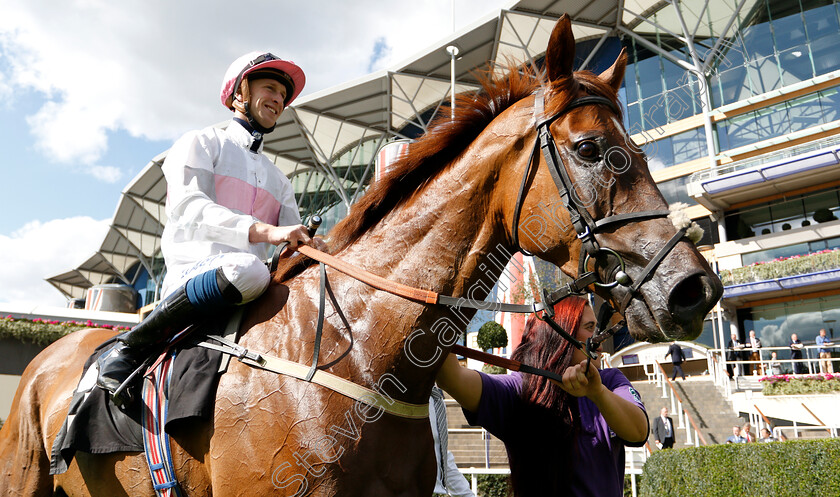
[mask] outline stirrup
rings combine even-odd
[[[114,405],[120,409],[124,409],[132,405],[137,400],[136,397],[135,390],[132,384],[137,376],[149,366],[149,360],[147,357],[130,375],[112,392],[110,392],[110,398]]]

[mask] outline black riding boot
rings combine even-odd
[[[97,385],[111,393],[115,404],[120,405],[130,400],[130,395],[124,395],[124,389],[118,397],[115,392],[138,367],[154,348],[166,342],[175,334],[181,331],[191,322],[239,303],[243,299],[240,293],[229,281],[220,267],[194,277],[167,297],[140,323],[129,331],[118,336],[116,344],[97,360],[99,371]]]
[[[97,362],[99,370],[97,384],[113,395],[119,387],[139,366],[153,348],[162,344],[185,327],[196,313],[196,309],[187,297],[186,287],[180,287],[153,310],[144,320],[129,331],[117,336],[117,343],[107,352],[100,356]],[[119,405],[130,399],[126,398],[119,399],[114,397],[115,403]]]

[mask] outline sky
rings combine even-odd
[[[231,115],[219,102],[220,81],[229,63],[249,51],[268,51],[301,65],[308,79],[302,97],[404,62],[451,33],[454,26],[457,31],[510,5],[511,0],[417,0],[398,4],[382,0],[326,1],[244,0],[240,2],[136,0],[115,2],[100,0],[3,0],[0,21],[0,242],[0,304],[65,306],[66,298],[43,279],[75,268],[99,249],[124,186],[154,157],[167,149],[182,133],[226,120]]]

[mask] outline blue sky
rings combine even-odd
[[[381,0],[290,2],[249,0],[236,4],[236,15],[254,13],[246,29],[231,24],[230,2],[189,0],[174,2],[139,0],[108,2],[101,0],[4,0],[0,25],[0,213],[0,303],[64,305],[64,297],[42,279],[72,269],[92,255],[101,243],[123,187],[155,156],[166,150],[181,133],[220,122],[230,116],[217,100],[221,76],[233,58],[253,50],[266,50],[297,62],[307,73],[306,95],[400,63],[452,32],[452,1],[455,6],[455,26],[458,30],[513,3],[507,0],[419,0],[399,5]]]

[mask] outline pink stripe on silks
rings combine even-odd
[[[234,177],[219,175],[215,175],[216,202],[221,205],[255,217],[264,222],[272,225],[277,224],[281,203],[267,191],[253,186],[244,181]]]
[[[228,208],[237,210],[250,216],[256,195],[257,189],[246,182],[230,176],[215,175],[216,203]]]
[[[281,207],[280,202],[264,189],[257,189],[252,215],[257,218],[266,223],[273,225],[277,224]]]

